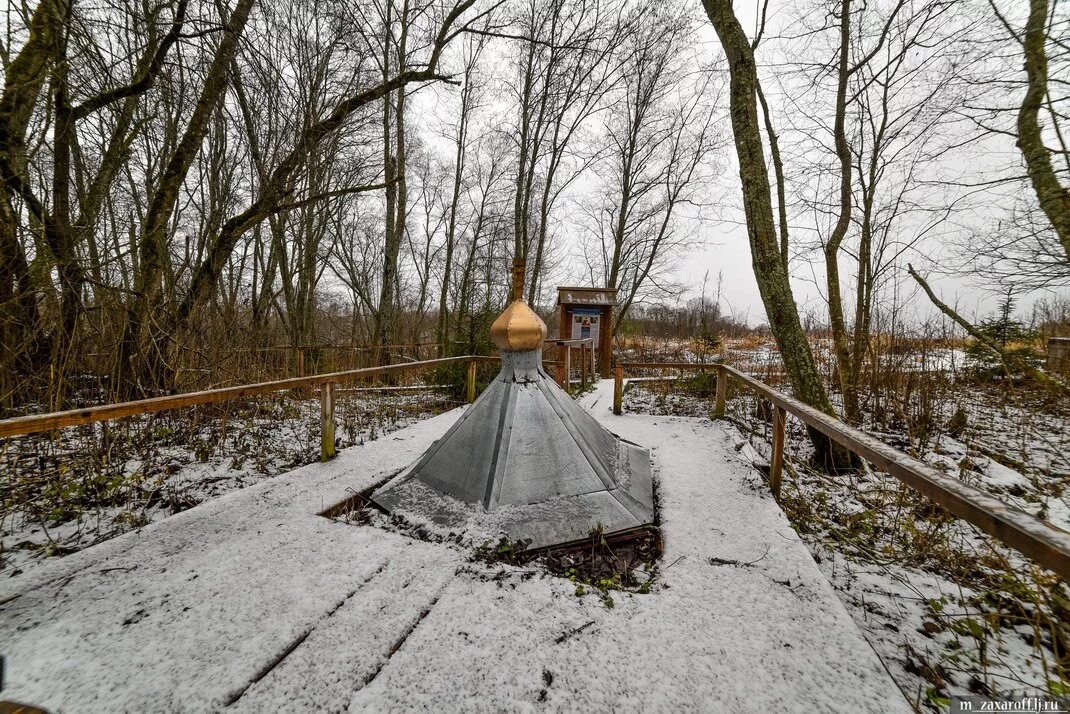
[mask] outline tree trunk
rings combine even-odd
[[[802,327],[777,239],[768,175],[761,138],[756,105],[757,72],[751,47],[729,0],[703,0],[707,14],[721,42],[729,62],[730,78],[730,113],[739,164],[744,206],[754,271],[772,331],[777,341],[795,396],[806,403],[831,415],[835,414],[823,385],[805,332]],[[850,467],[854,463],[849,453],[812,428],[809,432],[817,462],[831,468]]]
[[[0,407],[11,407],[16,401],[14,397],[34,368],[37,353],[47,345],[47,339],[36,336],[38,321],[37,300],[27,258],[19,237],[22,219],[16,204],[25,186],[25,134],[40,92],[57,51],[56,18],[66,16],[65,6],[57,0],[41,0],[31,15],[26,43],[5,68],[3,93],[0,97],[0,236]],[[31,215],[41,210],[39,205],[28,205]],[[36,215],[37,220],[43,220],[44,215]]]
[[[1051,156],[1044,145],[1042,131],[1038,120],[1039,112],[1047,96],[1048,66],[1045,48],[1048,7],[1048,0],[1030,0],[1029,5],[1030,10],[1025,30],[1023,47],[1025,68],[1027,75],[1027,91],[1020,108],[1017,123],[1018,134],[1017,143],[1025,161],[1029,178],[1036,194],[1041,208],[1050,221],[1069,260],[1070,256],[1070,191],[1061,185],[1051,162]]]
[[[394,197],[390,201],[391,189],[387,189],[388,193],[387,214],[380,298],[376,323],[376,342],[379,347],[379,364],[389,364],[389,352],[382,348],[391,343],[391,338],[397,328],[397,318],[398,262],[405,226],[404,148],[403,91],[399,90],[397,102],[394,109],[396,116],[396,152],[387,158],[388,164],[394,167],[391,175]]]
[[[850,0],[842,0],[840,4],[840,42],[838,62],[838,77],[833,135],[840,173],[840,198],[839,213],[832,234],[824,247],[830,324],[836,357],[836,370],[839,380],[844,407],[845,418],[848,423],[857,425],[861,419],[857,386],[850,377],[855,371],[853,360],[859,356],[852,353],[843,309],[838,258],[843,241],[850,226],[853,202],[851,185],[852,179],[851,153],[846,134],[846,110],[849,73],[850,17]]]
[[[3,195],[0,199],[0,415],[23,400],[19,396],[24,386],[23,378],[33,372],[33,336],[38,320],[37,304],[26,256],[18,237],[17,228],[18,223],[7,197]]]
[[[51,215],[45,218],[45,238],[55,260],[60,286],[60,319],[53,336],[50,378],[50,409],[61,410],[65,408],[66,376],[79,316],[82,311],[82,294],[85,283],[85,276],[77,258],[72,240],[70,201],[71,154],[74,137],[74,115],[68,99],[67,85],[69,68],[66,55],[66,29],[71,8],[68,3],[65,15],[56,18],[56,56],[52,82],[55,118],[53,128],[53,204]]]
[[[398,260],[405,227],[406,209],[405,160],[404,86],[396,90],[396,100],[391,92],[384,99],[384,172],[387,182],[384,248],[380,298],[376,318],[376,343],[379,347],[377,364],[388,365],[391,357],[385,348],[391,341],[391,335],[395,332],[398,282]],[[407,63],[405,54],[408,26],[408,1],[403,4],[401,18],[401,34],[397,48],[398,72],[404,74]],[[390,9],[394,0],[387,0],[387,40],[384,44],[384,82],[388,81],[391,29]],[[395,134],[391,138],[392,127]]]
[[[439,293],[437,322],[435,336],[437,354],[440,358],[446,356],[449,331],[448,298],[457,230],[457,217],[461,194],[467,136],[467,101],[462,93],[462,109],[456,144],[455,162],[451,200],[446,228],[445,253]],[[468,81],[466,83],[464,92],[468,90]]]
[[[765,96],[759,84],[757,88],[757,96],[760,101],[763,113],[763,118],[770,147],[770,153],[773,164],[776,183],[778,203],[778,215],[780,231],[780,247],[782,260],[787,267],[789,260],[789,230],[787,214],[786,191],[786,184],[781,153],[779,146],[779,138],[776,132]]]

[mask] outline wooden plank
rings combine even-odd
[[[173,395],[51,413],[0,420],[0,438],[4,438],[102,421],[146,413],[153,413],[203,404],[213,403],[293,389],[318,387],[328,382],[347,382],[381,375],[394,374],[465,362],[472,357],[462,356],[338,372]]]
[[[582,392],[586,390],[588,381],[587,378],[587,368],[588,364],[587,353],[587,345],[583,343],[580,347],[580,383]]]
[[[306,345],[300,346],[300,349],[311,350],[326,350],[330,349],[358,351],[378,351],[384,349],[407,349],[433,346],[438,347],[443,345],[433,342],[398,344],[386,345],[359,345],[353,344],[347,345],[331,344],[327,343]],[[293,351],[295,347],[290,345],[254,347],[244,348],[236,348],[231,352],[254,352],[277,351]]]
[[[714,414],[716,418],[725,418],[728,372],[722,364],[718,369],[716,385],[716,395],[715,410]]]
[[[571,345],[566,345],[564,349],[564,354],[562,374],[563,378],[562,382],[560,386],[567,392],[570,388],[571,378]]]
[[[629,362],[622,363],[624,367],[630,370],[647,369],[679,369],[683,370],[692,369],[703,371],[711,369],[716,369],[724,365],[721,363],[700,363],[678,362]]]
[[[454,385],[446,384],[420,384],[416,385],[388,386],[360,387],[353,387],[335,390],[336,397],[342,394],[388,393],[429,391],[453,389]]]
[[[608,375],[612,367],[614,333],[613,328],[614,320],[613,311],[617,302],[614,300],[612,304],[604,306],[601,310],[600,318],[602,323],[602,328],[600,332],[598,349],[600,354],[599,365],[599,369],[602,374]]]
[[[466,402],[470,404],[474,402],[476,397],[476,375],[477,363],[475,359],[470,359],[467,366],[466,387]]]
[[[623,364],[619,363],[615,366],[614,375],[614,385],[613,408],[613,413],[619,416],[622,412],[623,380],[624,369]]]

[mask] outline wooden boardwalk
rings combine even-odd
[[[611,415],[611,382],[604,382],[585,402],[612,431],[651,449],[660,482],[660,504],[666,548],[660,585],[647,595],[616,594],[610,610],[596,596],[576,597],[574,584],[533,570],[485,567],[454,546],[417,541],[395,533],[331,521],[316,514],[412,462],[461,412],[451,412],[342,453],[333,462],[308,466],[205,504],[126,536],[33,569],[0,585],[0,650],[8,660],[4,697],[59,711],[294,711],[383,710],[494,711],[499,710],[910,711],[906,703],[754,471],[740,462],[722,425],[706,420]]]

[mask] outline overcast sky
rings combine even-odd
[[[680,302],[700,296],[707,278],[706,294],[712,297],[720,274],[722,302],[730,311],[755,325],[765,321],[764,310],[751,265],[750,249],[744,225],[737,163],[725,106],[723,126],[727,145],[718,160],[722,171],[712,199],[718,206],[699,208],[685,226],[694,244],[681,258],[676,275],[688,287]],[[979,215],[977,207],[955,214],[943,229],[946,235],[934,237],[903,257],[929,276],[936,293],[971,319],[991,312],[1001,298],[1000,293],[971,276],[956,272],[956,264],[962,260],[964,252],[953,243],[963,241],[962,225],[984,226],[1011,207],[1005,197],[989,200],[990,215]],[[819,261],[792,260],[793,291],[802,313],[827,314],[823,296],[824,275]],[[953,157],[953,170],[973,169],[987,163],[1017,160],[1017,151],[1010,137],[971,143]],[[557,234],[563,239],[561,272],[581,274],[579,226],[574,223],[574,207],[566,203],[556,208]],[[907,322],[924,320],[937,313],[912,280],[900,274],[897,294],[898,316]],[[794,110],[786,98],[774,69],[766,65],[760,69],[766,95],[772,104],[773,120],[784,138]],[[456,101],[456,88],[439,86],[416,99],[431,116],[453,115],[450,106]],[[784,26],[791,27],[798,5],[780,0],[770,0],[767,40]],[[717,37],[696,0],[700,53],[707,58],[723,58]],[[789,215],[793,242],[814,237],[814,229],[798,209]],[[754,36],[757,2],[736,2],[736,12],[749,36]],[[853,294],[854,265],[844,256],[842,266],[845,300]],[[776,50],[775,40],[763,41],[758,63],[770,62]],[[1026,314],[1033,301],[1046,293],[1019,294],[1018,312]],[[592,185],[592,177],[585,177],[572,186],[572,199]],[[500,55],[491,62],[500,73],[507,64]],[[453,150],[443,142],[444,158]],[[727,88],[722,99],[727,104]]]

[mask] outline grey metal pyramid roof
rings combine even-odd
[[[506,533],[511,540],[531,539],[529,547],[536,548],[583,539],[599,523],[607,534],[633,529],[654,522],[653,489],[649,452],[609,432],[566,394],[543,370],[540,350],[502,351],[502,371],[460,419],[408,470],[372,495],[372,501],[391,512],[410,512],[457,530],[475,528]]]

